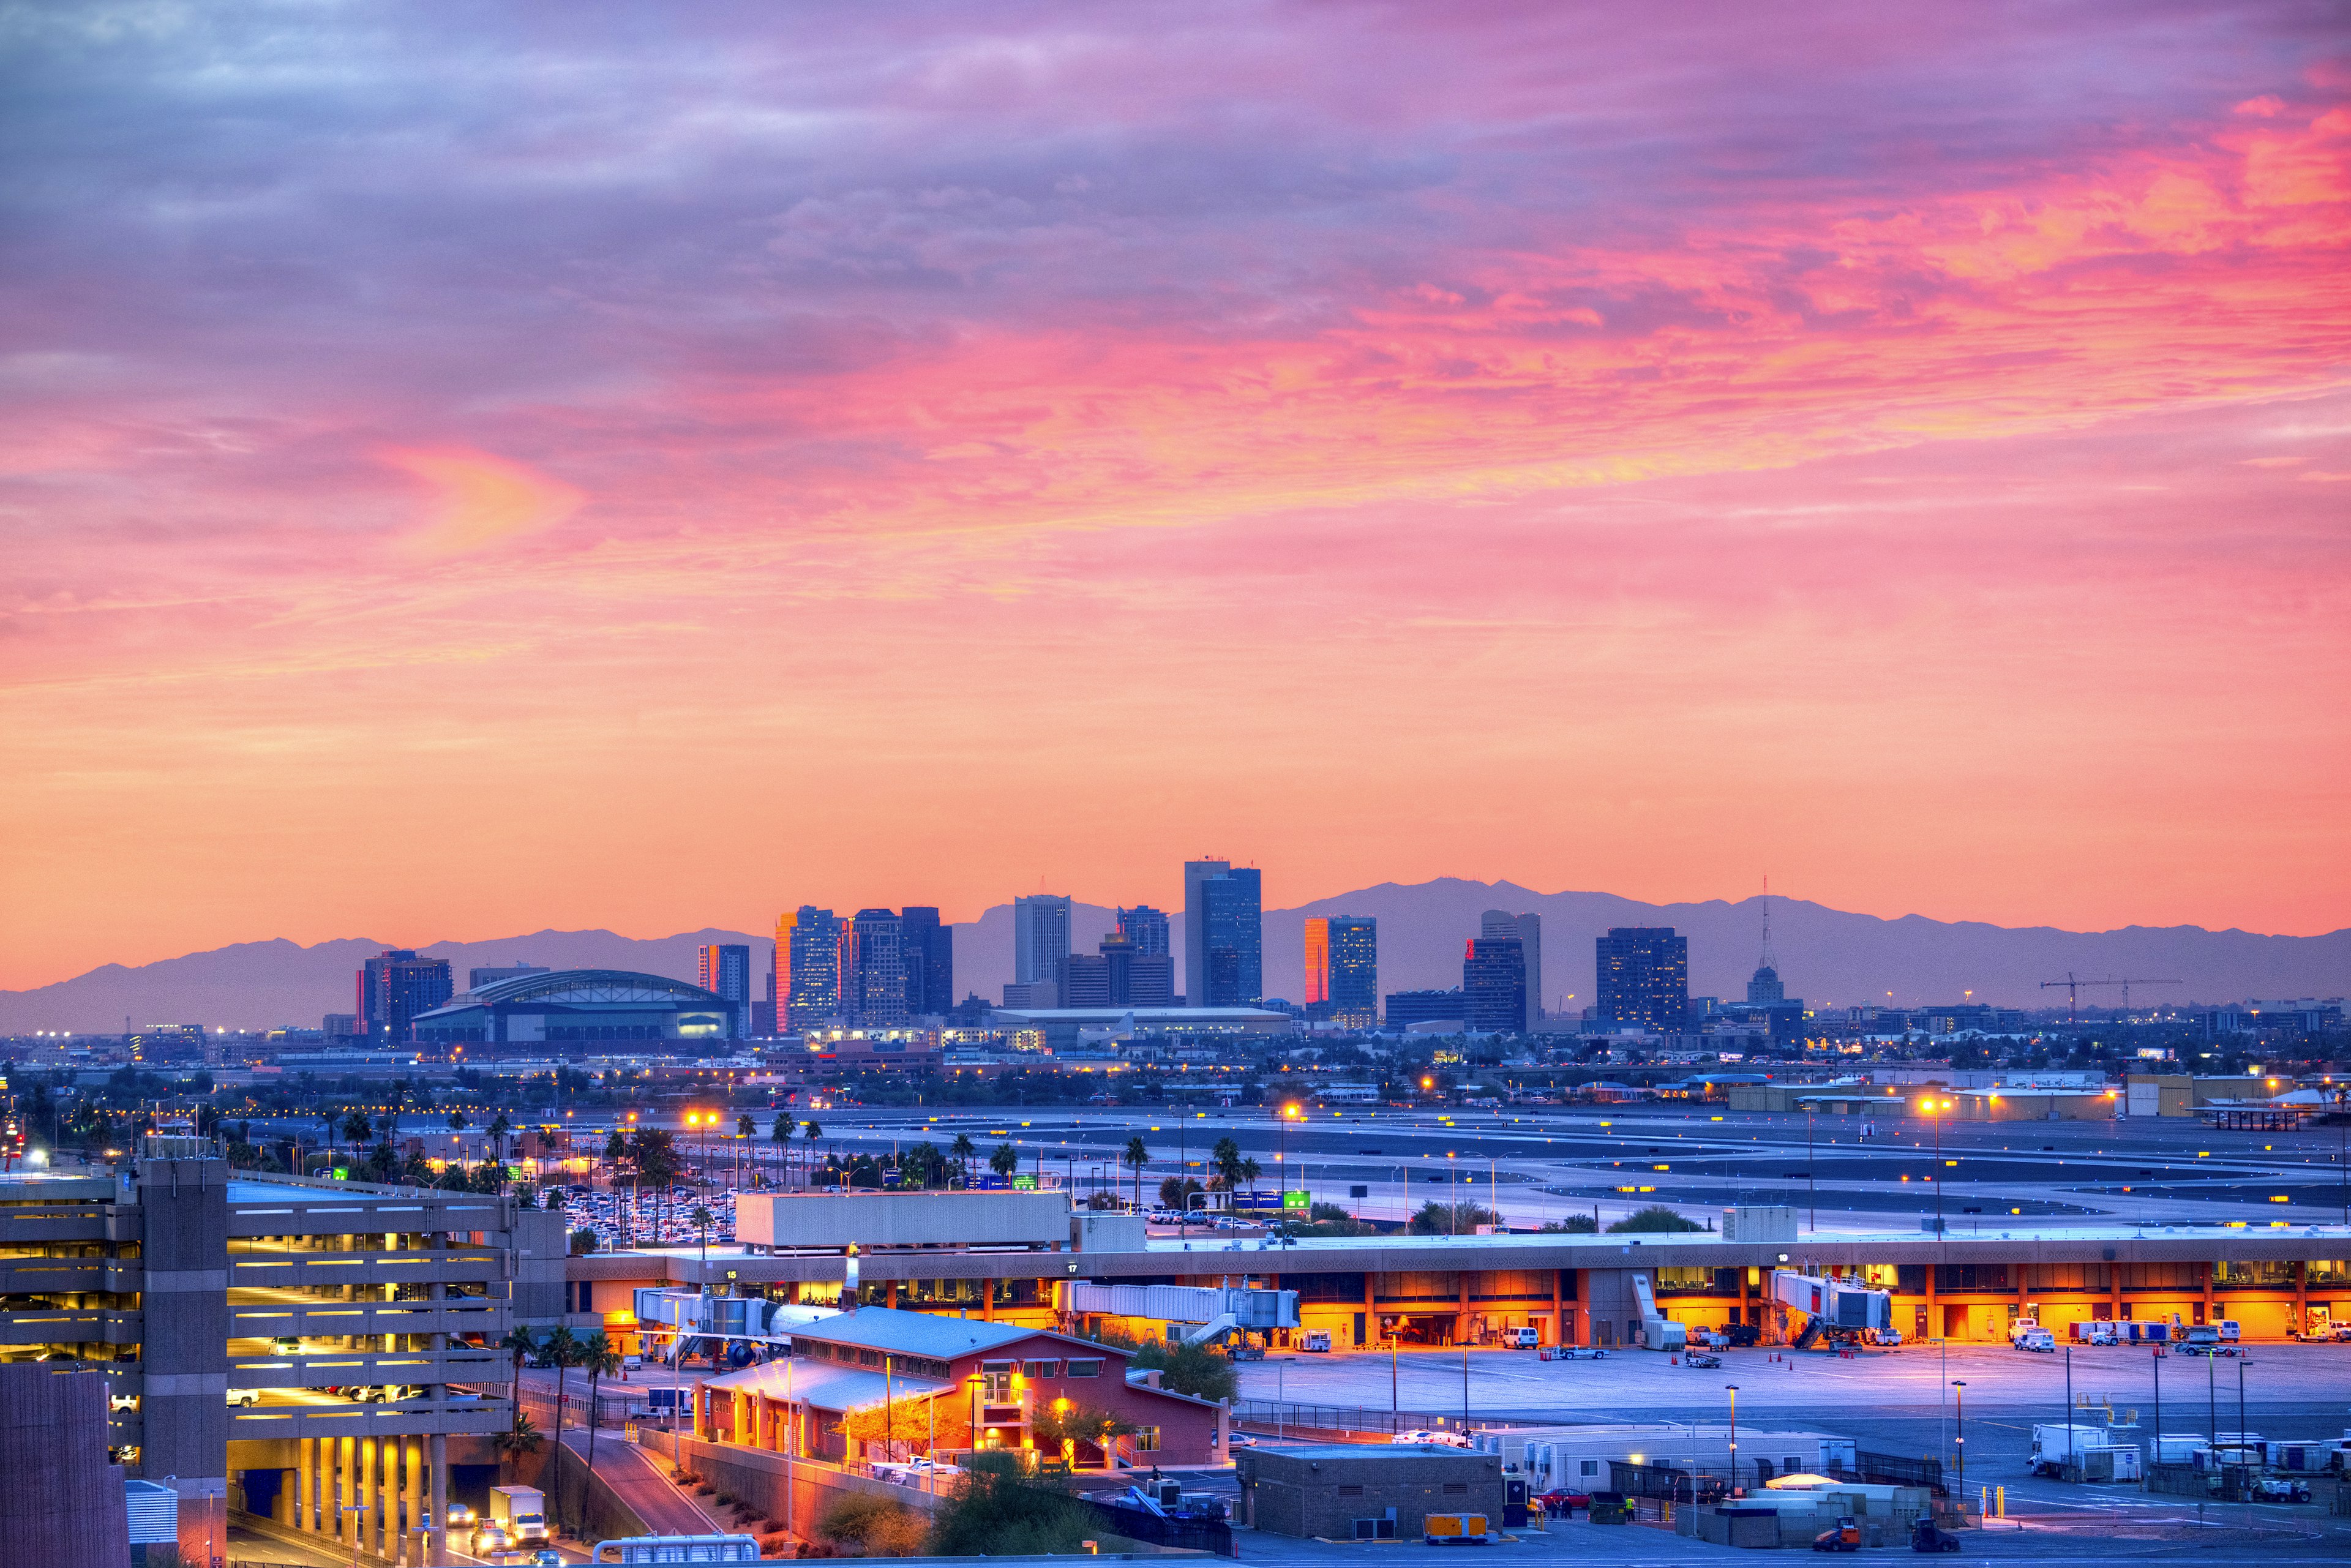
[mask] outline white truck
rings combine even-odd
[[[500,1486],[490,1489],[489,1508],[486,1522],[495,1526],[513,1545],[547,1539],[544,1500],[540,1490],[521,1486]]]
[[[2106,1428],[2086,1425],[2035,1425],[2030,1458],[2032,1472],[2042,1477],[2063,1477],[2069,1467],[2075,1467],[2080,1479],[2117,1482],[2141,1479],[2141,1452],[2136,1442],[2118,1441]]]

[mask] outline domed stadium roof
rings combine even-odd
[[[452,999],[452,1007],[465,1003],[485,1006],[529,1001],[544,1001],[559,1004],[645,1004],[683,1003],[698,1006],[726,1007],[726,1000],[715,993],[690,983],[648,974],[602,969],[572,969],[527,975],[496,981]]]

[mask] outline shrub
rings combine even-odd
[[[1162,1387],[1213,1402],[1236,1396],[1238,1377],[1229,1361],[1204,1345],[1169,1343],[1161,1340],[1143,1343],[1134,1353],[1132,1365],[1138,1369],[1160,1371]]]
[[[1704,1228],[1698,1223],[1687,1219],[1672,1208],[1664,1205],[1651,1205],[1609,1225],[1607,1230],[1612,1233],[1694,1232]]]
[[[819,1532],[832,1542],[853,1547],[867,1556],[901,1556],[913,1554],[924,1547],[927,1531],[923,1520],[904,1505],[883,1497],[854,1494],[837,1499],[821,1515]]]
[[[938,1555],[1033,1555],[1077,1552],[1079,1542],[1095,1533],[1091,1514],[1053,1482],[1028,1478],[1011,1454],[973,1454],[965,1460],[965,1472],[938,1517],[930,1549]]]
[[[1596,1219],[1591,1216],[1578,1214],[1568,1216],[1563,1219],[1547,1220],[1539,1228],[1542,1234],[1595,1234],[1599,1230]]]
[[[1428,1201],[1412,1218],[1408,1228],[1416,1234],[1446,1235],[1475,1235],[1478,1225],[1499,1223],[1499,1218],[1493,1210],[1474,1203],[1463,1202],[1449,1206],[1437,1201]]]

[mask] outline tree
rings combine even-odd
[[[1242,1159],[1238,1170],[1239,1179],[1248,1185],[1253,1194],[1258,1181],[1261,1174],[1261,1167],[1254,1156]]]
[[[452,1110],[447,1120],[447,1125],[452,1134],[462,1134],[468,1124],[467,1119],[462,1108]]]
[[[1573,1214],[1562,1219],[1546,1220],[1539,1228],[1541,1233],[1555,1234],[1595,1234],[1599,1228],[1594,1217],[1582,1214]]]
[[[622,1357],[601,1328],[588,1335],[578,1349],[579,1364],[588,1375],[590,1393],[588,1406],[589,1437],[587,1458],[588,1488],[592,1491],[597,1427],[596,1397],[601,1379],[622,1371]]]
[[[1158,1188],[1159,1200],[1163,1207],[1180,1211],[1186,1208],[1191,1197],[1203,1191],[1202,1186],[1196,1178],[1172,1176],[1163,1180]]]
[[[1433,1200],[1425,1203],[1411,1218],[1407,1228],[1414,1234],[1431,1235],[1475,1235],[1478,1225],[1498,1223],[1494,1211],[1474,1203],[1465,1202],[1450,1205]]]
[[[885,1496],[854,1493],[838,1498],[826,1508],[818,1524],[818,1532],[829,1542],[854,1548],[855,1554],[871,1557],[914,1555],[921,1552],[928,1531],[925,1521],[914,1511]]]
[[[1133,1169],[1134,1184],[1134,1207],[1139,1210],[1141,1207],[1141,1183],[1144,1171],[1150,1162],[1150,1153],[1146,1142],[1140,1134],[1130,1137],[1120,1155],[1120,1161]]]
[[[1107,1463],[1116,1438],[1134,1434],[1137,1426],[1109,1408],[1081,1402],[1056,1400],[1035,1412],[1031,1427],[1039,1440],[1061,1446],[1065,1460],[1074,1460],[1070,1446],[1081,1440],[1101,1450]]]
[[[569,1249],[572,1256],[582,1256],[594,1253],[601,1242],[599,1234],[592,1227],[581,1227],[571,1231],[569,1239]]]
[[[344,1117],[340,1129],[344,1140],[355,1147],[367,1143],[373,1131],[371,1122],[362,1111],[353,1107]]]
[[[935,1185],[945,1167],[946,1160],[936,1146],[925,1140],[909,1147],[900,1160],[902,1186],[926,1187]]]
[[[560,1450],[566,1398],[565,1379],[568,1370],[575,1364],[579,1352],[579,1341],[568,1327],[559,1325],[551,1331],[540,1347],[540,1365],[558,1370],[558,1392],[554,1441]],[[557,1517],[561,1515],[561,1467],[558,1461],[553,1480]]]
[[[490,1144],[493,1159],[503,1159],[506,1137],[514,1130],[514,1125],[505,1110],[501,1109],[485,1131]]]
[[[1161,1372],[1161,1386],[1215,1403],[1237,1395],[1238,1375],[1228,1359],[1205,1345],[1149,1340],[1135,1349],[1129,1364],[1135,1369]]]
[[[1231,1191],[1239,1185],[1244,1160],[1237,1142],[1228,1136],[1219,1139],[1211,1151],[1209,1163],[1225,1190]]]
[[[971,1431],[967,1401],[954,1393],[946,1396],[912,1395],[887,1401],[878,1401],[846,1411],[835,1429],[854,1443],[878,1441],[892,1445],[890,1458],[896,1458],[896,1443],[932,1442],[935,1422],[936,1448],[957,1450],[970,1447]]]
[[[960,1178],[967,1186],[969,1178],[969,1163],[977,1155],[976,1145],[967,1133],[958,1133],[951,1146],[950,1151],[957,1165]]]
[[[510,1354],[512,1364],[509,1401],[518,1416],[520,1412],[518,1398],[519,1375],[525,1361],[537,1354],[538,1349],[538,1340],[529,1328],[517,1324],[509,1328],[495,1348]]]
[[[1666,1205],[1650,1205],[1608,1225],[1606,1228],[1609,1233],[1642,1233],[1698,1231],[1703,1228],[1698,1223],[1687,1219]]]
[[[511,1464],[522,1455],[538,1452],[544,1438],[527,1414],[516,1409],[512,1427],[493,1436],[493,1446],[500,1463],[503,1477],[511,1473]]]
[[[817,1145],[823,1135],[823,1132],[820,1124],[812,1119],[803,1123],[802,1131],[804,1148],[802,1159],[804,1175],[814,1155]]]
[[[989,1166],[998,1176],[1008,1180],[1018,1169],[1019,1159],[1018,1152],[1009,1141],[1000,1144],[991,1154],[988,1160]]]
[[[702,1260],[706,1264],[707,1230],[716,1220],[716,1216],[706,1206],[697,1205],[688,1216],[688,1222],[695,1227],[699,1234]]]
[[[774,1119],[769,1131],[769,1137],[778,1155],[778,1180],[788,1182],[793,1122],[788,1114],[779,1112]]]

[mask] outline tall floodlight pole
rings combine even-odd
[[[1737,1470],[1738,1461],[1738,1450],[1736,1416],[1736,1396],[1740,1387],[1736,1384],[1724,1385],[1729,1398],[1728,1461],[1729,1488],[1733,1495],[1737,1494],[1738,1483]]]
[[[1955,1443],[1958,1476],[1957,1484],[1964,1506],[1964,1391],[1966,1380],[1952,1380],[1952,1385],[1955,1390]]]

